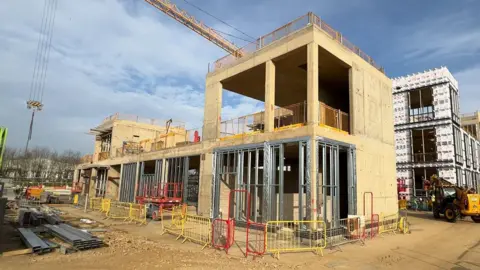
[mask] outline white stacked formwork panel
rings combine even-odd
[[[408,123],[409,110],[409,106],[408,93],[404,92],[406,93],[401,93],[393,95],[393,99],[394,119],[394,123],[395,125]]]
[[[407,187],[406,192],[400,192],[399,195],[401,197],[406,197],[407,200],[410,200],[410,196],[413,196],[413,186],[414,188],[413,175],[412,170],[408,169],[404,169],[400,170],[397,170],[397,178],[400,179],[404,180]]]
[[[441,126],[436,126],[435,128],[436,136],[437,160],[442,161],[455,161],[455,154],[454,141],[453,130],[451,125],[443,125]]]
[[[411,161],[412,160],[411,155],[411,140],[410,131],[408,130],[402,130],[404,131],[399,131],[395,132],[395,136],[396,158],[396,162],[399,163],[406,163]]]
[[[449,84],[440,84],[442,85],[437,85],[432,87],[433,91],[433,99],[434,111],[435,119],[450,118],[452,117],[452,109],[451,104],[450,89]]]
[[[452,184],[456,184],[456,169],[454,168],[440,168],[438,169],[439,177],[442,178],[446,180]]]

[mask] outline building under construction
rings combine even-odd
[[[480,177],[480,142],[460,127],[460,121],[459,90],[458,83],[447,68],[444,67],[393,79],[393,103],[394,109],[397,168],[400,196],[410,198],[410,196],[420,197],[426,195],[424,185],[426,180],[430,180],[431,176],[435,174],[456,185],[478,188]]]
[[[462,114],[461,117],[461,124],[462,128],[466,131],[472,136],[478,140],[480,140],[480,111],[475,111],[477,112]]]
[[[108,118],[91,131],[95,133],[95,151],[88,161],[77,168],[74,185],[81,188],[83,193],[127,202],[164,197],[179,200],[195,207],[199,215],[214,217],[230,217],[240,220],[250,219],[255,222],[264,222],[272,220],[339,220],[349,215],[364,214],[364,193],[373,192],[373,212],[396,213],[397,207],[393,111],[392,104],[392,82],[371,58],[314,14],[309,13],[241,48],[236,55],[229,55],[216,61],[206,78],[204,119],[202,129],[188,130],[174,121],[154,122],[118,115]],[[223,89],[264,102],[264,110],[254,114],[228,120],[221,119]],[[233,190],[247,191],[251,196],[229,195]]]

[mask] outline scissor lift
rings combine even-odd
[[[153,221],[159,218],[161,209],[170,209],[174,206],[178,206],[182,203],[183,195],[183,183],[164,183],[157,186],[146,186],[140,191],[140,195],[136,197],[136,201],[140,204],[147,205],[147,216],[151,217]]]

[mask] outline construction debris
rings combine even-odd
[[[95,221],[88,219],[80,219],[80,222],[88,224],[92,224],[97,223]]]

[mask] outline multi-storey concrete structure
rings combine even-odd
[[[463,129],[478,140],[480,140],[480,111],[475,111],[477,112],[466,114],[462,114],[461,117],[461,125]]]
[[[251,198],[250,219],[260,222],[274,220],[311,219],[337,220],[351,214],[363,214],[364,192],[374,192],[374,212],[392,213],[397,211],[394,139],[391,81],[370,57],[313,14],[308,14],[242,48],[241,58],[235,58],[230,55],[217,61],[206,79],[204,120],[202,136],[194,135],[195,141],[190,138],[195,131],[186,131],[185,141],[159,150],[112,157],[85,166],[97,170],[109,167],[106,179],[117,180],[119,191],[96,194],[133,202],[136,196],[158,194],[164,183],[182,184],[184,202],[196,205],[199,214],[215,217],[224,216],[229,212],[239,220],[245,219],[246,197],[234,192],[229,210],[229,192],[233,190],[248,190]],[[236,119],[221,121],[223,89],[265,102],[264,111]],[[85,167],[79,167],[79,175],[85,175]]]
[[[432,175],[436,174],[454,184],[474,186],[478,178],[479,166],[478,156],[479,142],[465,132],[460,128],[459,97],[458,83],[447,69],[443,67],[438,69],[393,79],[393,104],[394,108],[397,172],[397,177],[403,180],[408,189],[400,194],[404,196],[421,196],[425,195],[424,186],[424,180],[429,180]]]

